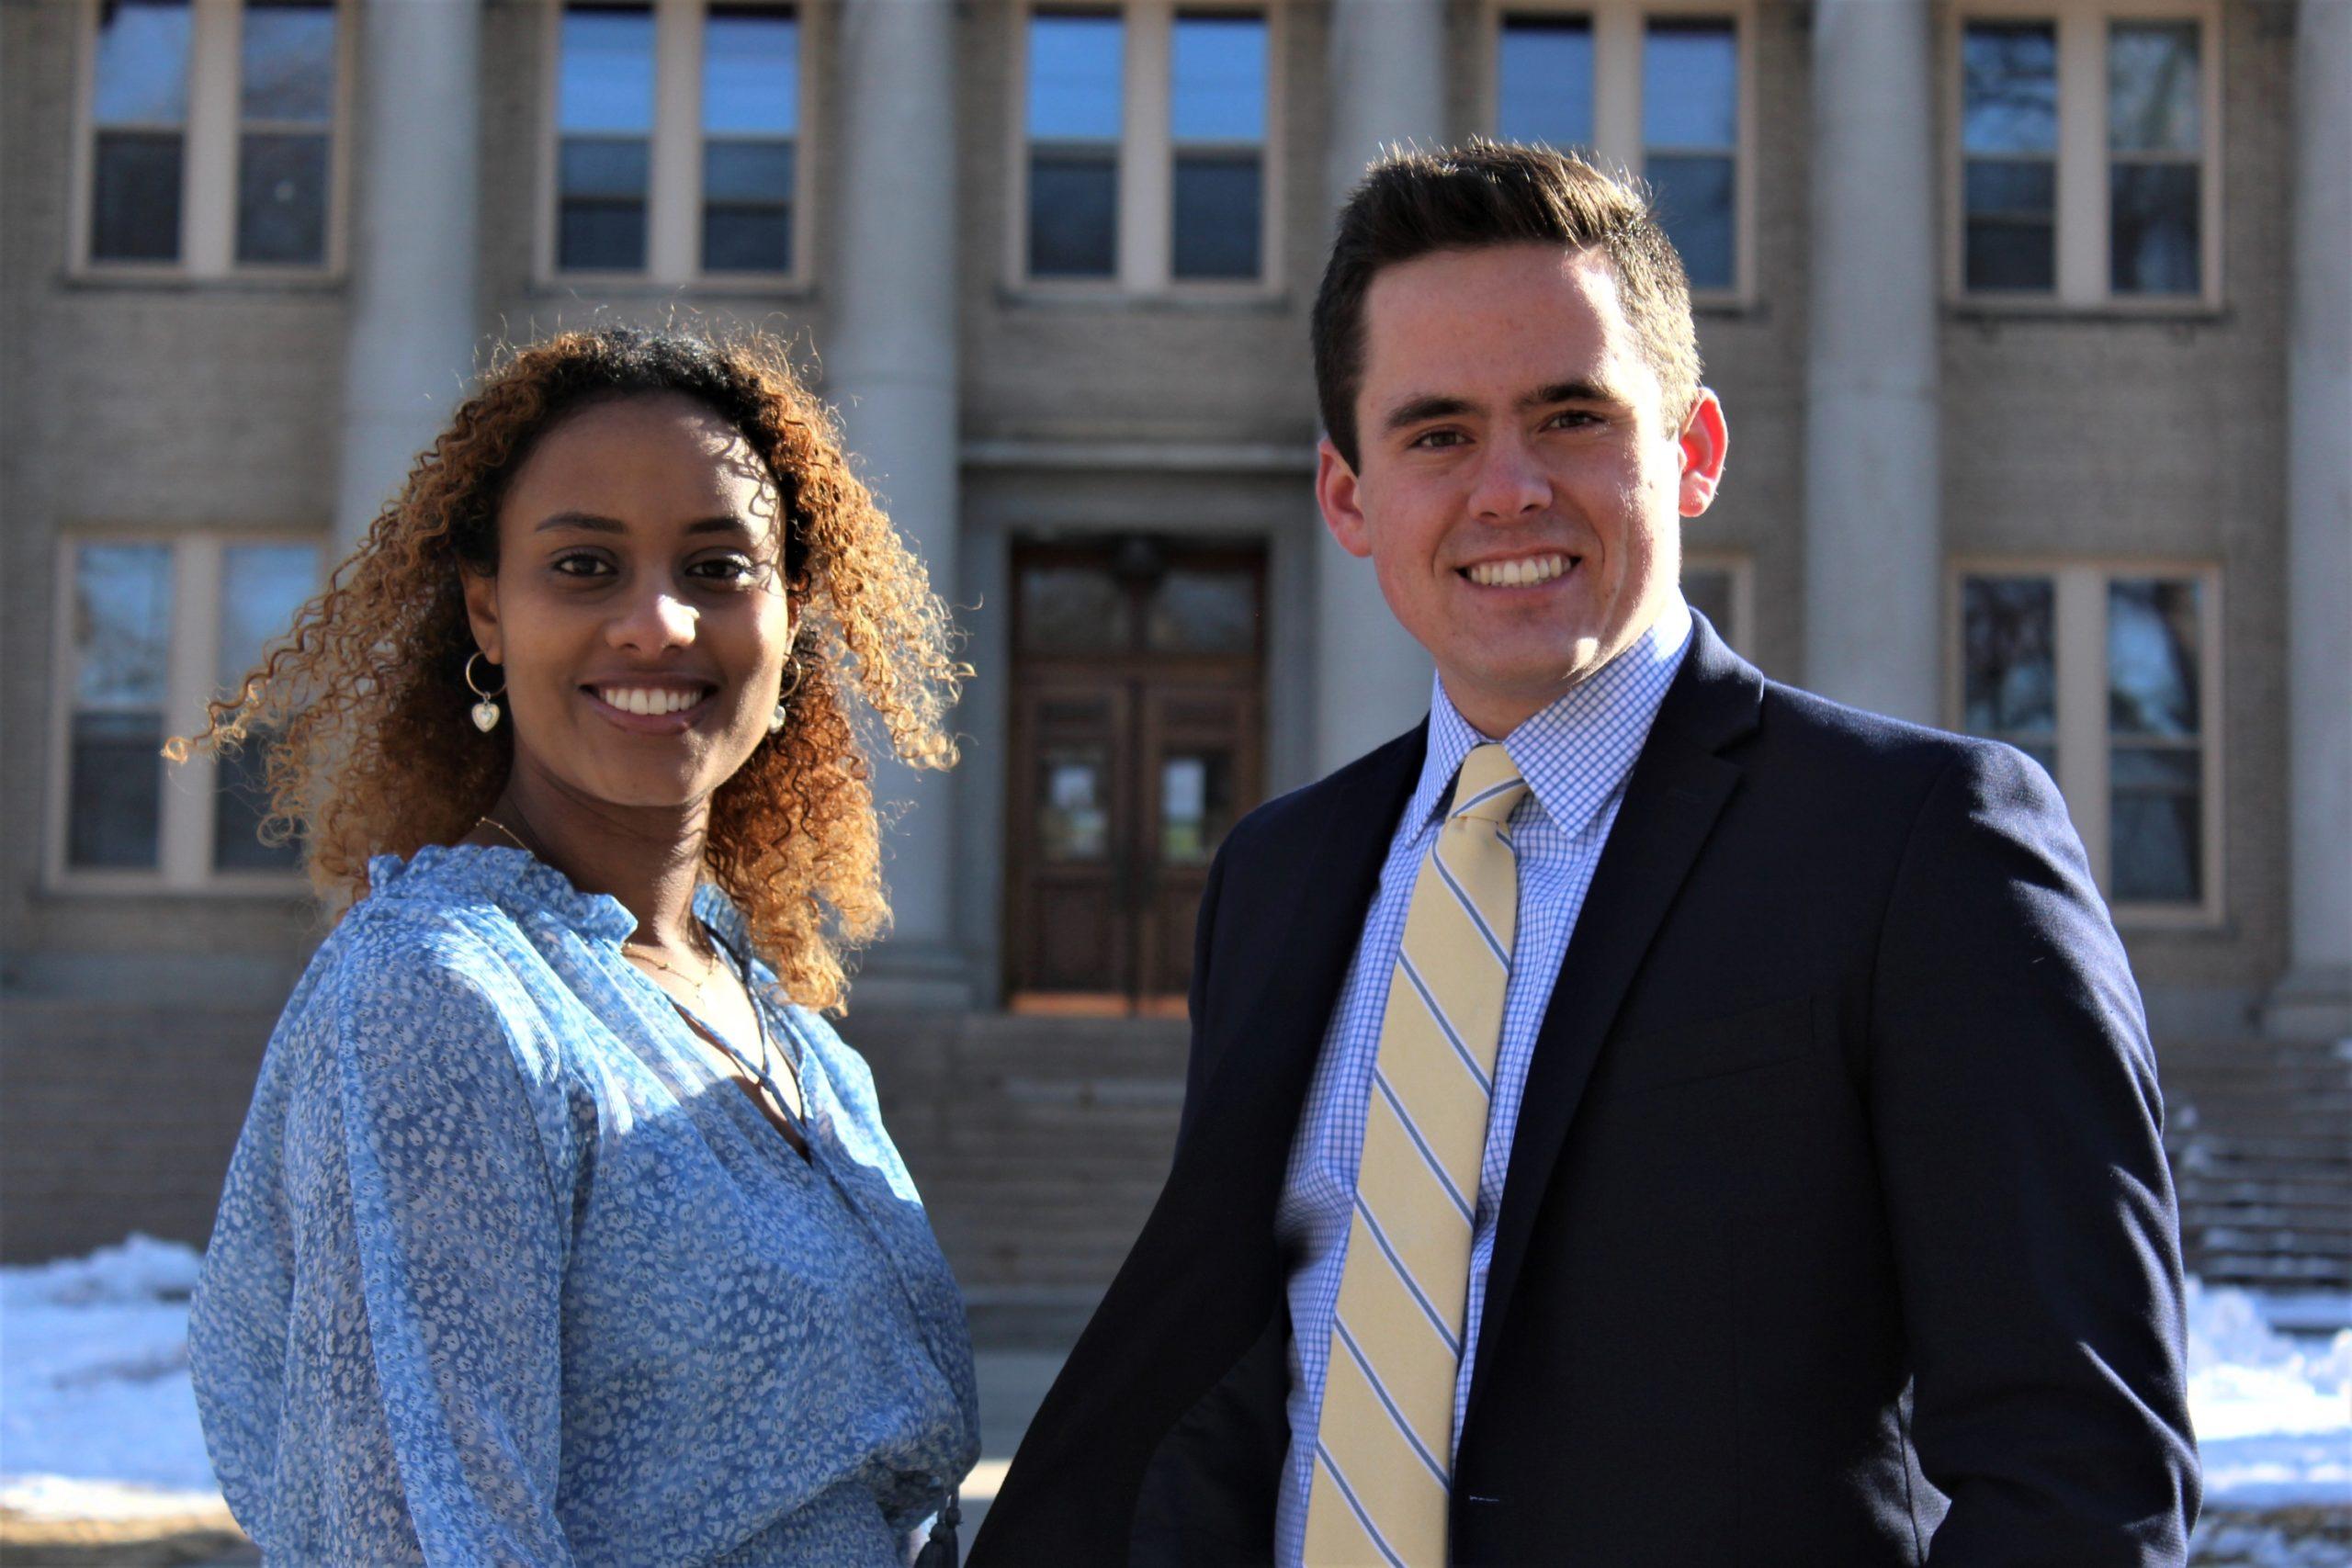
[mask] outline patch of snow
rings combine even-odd
[[[2207,1502],[2239,1506],[2352,1506],[2352,1328],[2318,1342],[2277,1333],[2252,1295],[2235,1289],[2209,1289],[2192,1278],[2187,1287],[2189,1401],[2202,1461]]]

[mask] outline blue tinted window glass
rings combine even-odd
[[[1652,21],[1647,32],[1644,60],[1643,117],[1645,143],[1653,147],[1693,148],[1735,147],[1737,140],[1737,70],[1734,29],[1727,21]]]
[[[1115,16],[1042,14],[1032,17],[1029,32],[1028,88],[1028,131],[1034,139],[1115,141],[1121,132],[1123,24]]]
[[[2199,171],[2196,164],[2114,164],[2110,172],[2110,286],[2116,293],[2194,293],[2200,288],[2201,268]]]
[[[1510,140],[1544,142],[1559,149],[1589,146],[1592,137],[1593,64],[1590,24],[1583,18],[1531,18],[1507,17],[1501,32],[1498,69],[1498,132]]]
[[[1056,151],[1033,153],[1030,165],[1029,271],[1039,276],[1108,277],[1116,272],[1117,179],[1115,164],[1108,153]]]
[[[2199,150],[2199,28],[2194,22],[2115,24],[2109,35],[2109,145],[2114,151],[2194,153]]]
[[[2108,607],[2109,709],[2110,732],[2119,736],[2193,738],[2199,730],[2199,584],[2193,581],[2118,580],[2109,583]]]
[[[2048,733],[2055,728],[2055,588],[2050,579],[1969,577],[1962,587],[1964,671],[1964,725],[1974,733],[2005,738]]]
[[[244,15],[241,59],[241,101],[243,118],[305,123],[326,123],[332,120],[334,78],[335,12],[321,0],[249,0]]]
[[[1646,176],[1653,187],[1657,213],[1664,228],[1681,257],[1692,288],[1721,289],[1735,286],[1736,163],[1731,157],[1716,155],[1652,154],[1646,161]]]
[[[314,265],[325,260],[326,212],[330,144],[327,134],[315,132],[262,132],[241,136],[239,151],[236,258],[242,263]]]
[[[86,708],[160,708],[165,698],[171,624],[172,559],[168,545],[84,545],[77,553],[74,603],[75,706]]]
[[[1263,139],[1266,88],[1266,24],[1262,17],[1244,16],[1179,17],[1174,27],[1171,80],[1171,131],[1176,140],[1253,143]]]
[[[96,125],[175,125],[186,121],[192,22],[187,0],[118,0],[101,8],[96,48],[93,114]]]
[[[706,131],[725,134],[792,135],[797,130],[798,29],[795,16],[788,9],[712,10],[706,25],[703,119]]]
[[[1962,49],[1962,144],[1969,152],[2054,152],[2057,138],[2057,73],[2055,31],[2051,24],[1972,24],[1966,28]]]
[[[559,126],[565,131],[650,132],[654,110],[654,27],[650,9],[572,6],[566,9],[562,19],[559,89]]]
[[[312,545],[233,546],[223,550],[217,679],[221,691],[232,694],[248,672],[258,664],[263,653],[290,629],[295,615],[317,589],[319,552]]]
[[[1259,276],[1262,197],[1260,156],[1254,152],[1182,155],[1175,161],[1172,273],[1179,278],[1248,278]]]

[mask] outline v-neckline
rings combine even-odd
[[[820,1134],[809,1086],[811,1076],[806,1050],[801,1053],[799,1079],[802,1103],[799,1146],[772,1120],[734,1074],[723,1074],[696,1042],[671,1043],[672,1054],[688,1056],[701,1074],[744,1103],[742,1109],[755,1118],[760,1127],[752,1141],[774,1140],[805,1168],[815,1168]],[[691,1035],[711,1027],[630,962],[616,939],[611,944],[616,964],[636,984],[652,992],[674,1026]],[[746,985],[746,994],[754,1010],[764,1006],[754,986]]]

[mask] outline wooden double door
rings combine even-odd
[[[1005,944],[1008,1003],[1015,1010],[1102,1013],[1182,1011],[1189,984],[1193,922],[1210,862],[1226,830],[1261,797],[1263,558],[1253,550],[1193,548],[1132,536],[1084,546],[1034,546],[1016,550],[1012,762]]]

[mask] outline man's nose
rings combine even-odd
[[[1552,488],[1548,474],[1526,443],[1508,439],[1490,442],[1484,451],[1471,498],[1471,508],[1480,517],[1507,523],[1544,510],[1551,501]]]

